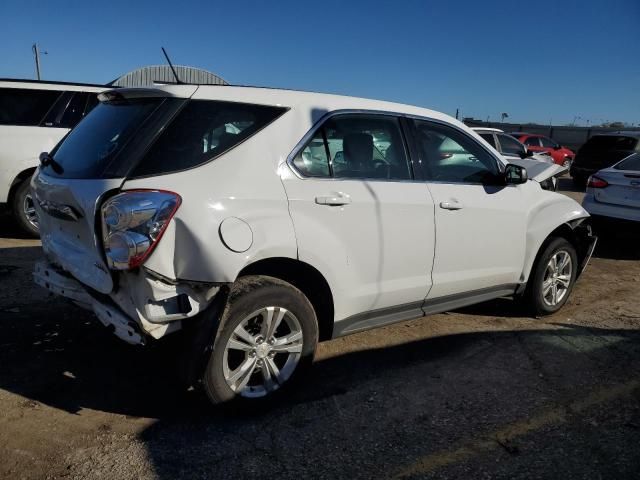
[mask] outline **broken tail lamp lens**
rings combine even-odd
[[[121,193],[107,200],[103,205],[101,210],[104,248],[109,268],[116,270],[126,270],[138,267],[147,259],[162,236],[181,202],[181,197],[173,192],[153,190],[133,190]]]

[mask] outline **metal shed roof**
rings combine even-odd
[[[169,65],[155,65],[140,68],[130,72],[109,83],[109,85],[117,87],[136,87],[152,85],[155,83],[177,83]],[[181,82],[193,84],[228,85],[228,83],[221,77],[211,72],[201,69],[193,67],[176,65],[174,67]]]

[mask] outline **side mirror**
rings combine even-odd
[[[526,169],[518,165],[512,164],[507,164],[505,168],[504,177],[505,175],[505,184],[521,184],[526,183],[528,179],[528,175]]]
[[[528,158],[533,156],[533,152],[525,148],[524,150],[520,151],[519,155],[521,159],[523,159]]]

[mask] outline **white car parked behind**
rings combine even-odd
[[[38,164],[38,156],[43,151],[49,151],[98,103],[97,93],[106,89],[102,86],[41,81],[0,79],[0,203],[8,205],[22,229],[29,234],[37,235],[38,229],[34,205],[29,190],[29,181]]]
[[[340,96],[250,87],[181,85],[104,92],[100,103],[44,160],[32,183],[41,222],[42,243],[47,259],[36,266],[35,282],[94,311],[118,336],[131,343],[143,343],[183,328],[193,329],[193,371],[214,403],[263,400],[290,383],[312,360],[318,341],[504,296],[524,297],[535,315],[554,313],[565,303],[594,246],[586,211],[570,198],[540,188],[544,170],[529,180],[525,168],[507,164],[471,129],[444,114],[412,106]],[[446,148],[453,143],[459,146],[453,162]]]

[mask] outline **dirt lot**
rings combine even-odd
[[[90,314],[32,285],[30,274],[33,262],[41,255],[38,241],[20,240],[7,218],[0,220],[0,478],[236,478],[256,476],[263,478],[640,478],[640,236],[607,228],[594,257],[563,311],[542,320],[524,317],[512,301],[505,299],[322,343],[311,379],[285,403],[269,413],[241,418],[226,416],[209,408],[200,393],[177,390],[172,369],[175,357],[170,346],[163,343],[150,348],[130,347],[110,335]]]

